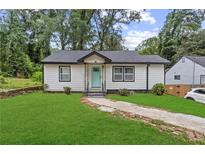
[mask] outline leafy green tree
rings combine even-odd
[[[69,34],[69,35],[71,46],[70,48],[73,50],[80,50],[87,49],[88,47],[88,45],[91,40],[93,36],[93,32],[92,28],[91,21],[95,12],[95,10],[72,10],[72,11],[69,22],[70,27]]]
[[[26,47],[27,38],[24,32],[24,30],[23,26],[20,21],[19,18],[18,13],[20,12],[17,10],[11,10],[3,20],[1,18],[1,26],[0,24],[1,30],[0,34],[1,36],[1,41],[4,42],[4,44],[2,43],[0,50],[1,50],[1,59],[2,71],[6,71],[7,69],[6,65],[7,57],[13,54],[19,53],[20,52],[25,51]]]
[[[140,12],[120,9],[116,10],[112,10],[0,10],[4,15],[0,19],[0,59],[1,59],[0,63],[1,67],[0,71],[7,72],[15,76],[21,74],[27,77],[30,76],[32,71],[30,67],[32,64],[35,70],[39,70],[40,61],[45,57],[51,54],[54,49],[71,50],[116,50],[123,49],[122,24],[126,25],[133,21],[139,21],[140,17]]]
[[[182,39],[191,33],[200,29],[202,21],[203,21],[203,14],[198,10],[189,10],[183,9],[185,10],[174,10],[170,12],[167,16],[165,23],[160,33],[159,32],[160,46],[159,44],[160,55],[172,61],[172,57],[177,53],[177,50],[179,46],[181,43]]]
[[[27,44],[27,49],[26,51],[29,56],[34,63],[39,63],[42,58],[46,56],[50,55],[51,51],[50,50],[50,42],[54,27],[54,23],[53,14],[52,10],[20,10],[19,16],[23,19],[21,21],[24,26],[25,31],[24,31],[27,36],[28,40]]]
[[[17,76],[26,77],[30,77],[32,73],[33,69],[33,67],[29,57],[23,52],[14,52],[14,53],[9,55],[7,58],[6,64],[7,66],[7,70],[8,74],[16,77]]]
[[[203,47],[199,45],[202,42],[203,38],[200,42],[197,37],[201,38],[200,37],[197,32],[200,30],[202,22],[204,19],[204,10],[172,10],[167,16],[164,25],[159,34],[157,37],[150,38],[142,42],[136,49],[140,54],[158,54],[167,59],[171,61],[171,62],[170,66],[174,64],[179,58],[180,57],[185,54],[198,55],[202,55],[203,51]],[[195,42],[194,39],[198,41],[198,43]],[[196,46],[200,48],[200,50],[196,48]],[[193,34],[194,36],[191,35]]]
[[[139,45],[138,46],[135,50],[140,52],[137,53],[144,55],[150,55],[159,54],[159,38],[157,37],[153,37],[151,38],[150,38],[146,40],[145,40]]]
[[[94,20],[94,30],[96,31],[96,35],[94,39],[93,48],[97,49],[98,50],[113,50],[122,49],[122,44],[123,42],[121,33],[122,31],[122,27],[119,25],[123,24],[127,25],[132,21],[139,21],[141,17],[140,14],[140,12],[121,9],[110,9],[108,10],[96,10],[93,20]]]
[[[179,46],[177,54],[174,57],[175,61],[179,60],[179,59],[185,55],[190,55],[201,56],[205,56],[205,30],[200,30],[196,32],[183,39],[180,46]]]

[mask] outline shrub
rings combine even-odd
[[[6,79],[2,76],[0,76],[0,84],[6,84],[7,83]]]
[[[71,92],[71,88],[69,87],[63,87],[64,89],[65,94],[69,95]]]
[[[123,88],[125,89],[119,89],[119,95],[123,96],[127,96],[131,93],[127,90],[129,89]]]
[[[165,93],[165,89],[164,84],[160,83],[155,84],[152,88],[152,93],[159,96],[163,95]]]
[[[41,82],[42,80],[42,72],[38,71],[38,72],[33,73],[32,78],[33,81]]]

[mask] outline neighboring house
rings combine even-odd
[[[178,84],[197,85],[201,84],[205,84],[205,56],[203,57],[202,57],[187,56],[183,57],[172,67],[166,72],[166,83],[167,85]]]
[[[154,84],[159,83],[164,83],[164,65],[170,62],[168,60],[164,59],[157,55],[146,55],[148,56],[139,55],[133,51],[59,51],[55,53],[42,60],[43,66],[43,82],[48,85],[48,91],[63,91],[63,87],[71,87],[72,91],[81,92],[93,92],[91,91],[100,92],[115,91],[122,88],[126,88],[130,90],[148,90],[152,88]]]

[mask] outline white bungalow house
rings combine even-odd
[[[109,92],[118,90],[122,88],[126,88],[130,90],[150,90],[154,84],[159,83],[164,83],[165,79],[164,68],[165,63],[166,64],[170,62],[168,60],[164,59],[157,55],[139,55],[133,51],[58,51],[42,60],[43,68],[43,83],[48,85],[48,91],[63,91],[63,87],[71,87],[71,91],[76,92]]]
[[[188,56],[184,56],[172,67],[166,72],[166,84],[169,85],[181,84],[190,85],[201,85],[205,84],[205,56],[200,57]]]

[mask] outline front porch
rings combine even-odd
[[[106,86],[106,64],[102,63],[86,63],[84,64],[85,66],[85,86],[84,90],[86,95],[105,95],[106,91],[107,93]]]
[[[103,95],[107,92],[106,87],[106,63],[112,62],[111,61],[111,60],[104,56],[94,51],[92,52],[84,57],[83,57],[78,61],[84,63],[84,72],[85,70],[84,77],[85,81],[84,82],[84,91],[86,95],[92,94],[93,95],[97,94],[98,95]]]

